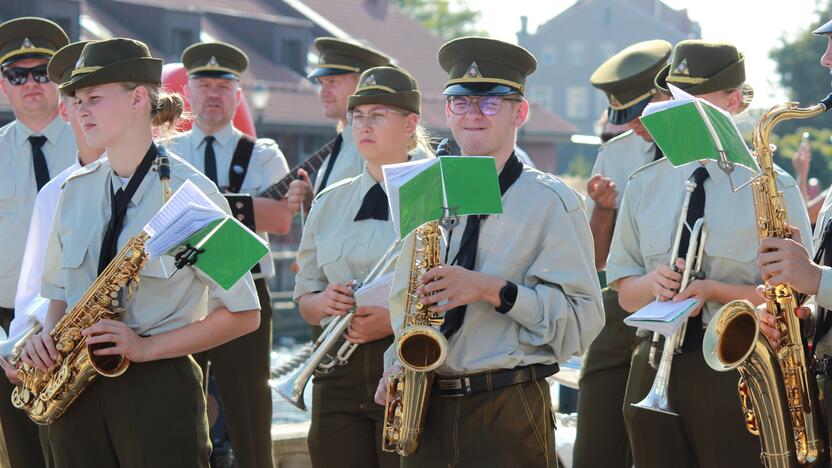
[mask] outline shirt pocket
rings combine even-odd
[[[645,265],[650,264],[667,264],[670,260],[673,236],[675,235],[675,228],[669,228],[659,229],[652,228],[646,231],[642,231],[640,244],[642,255],[645,260]],[[684,257],[683,254],[676,253],[677,257]]]
[[[68,271],[79,270],[84,263],[89,246],[87,244],[78,242],[68,242],[63,245],[62,254],[62,260],[61,264],[63,269]]]
[[[705,244],[705,255],[732,264],[737,264],[742,265],[755,264],[751,271],[756,272],[757,268],[756,263],[758,252],[759,243],[756,228],[726,229],[713,230],[707,233],[708,238]]]

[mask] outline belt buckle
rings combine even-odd
[[[449,397],[460,397],[471,393],[471,385],[470,378],[466,377],[460,377],[462,378],[450,379],[443,379],[437,380],[437,383],[441,392],[444,393],[440,396]]]

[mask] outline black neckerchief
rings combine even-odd
[[[111,217],[104,234],[99,257],[98,274],[102,273],[117,254],[117,245],[119,236],[123,228],[124,218],[130,201],[149,171],[159,152],[155,143],[151,143],[150,147],[129,180],[127,186],[119,189],[113,194],[112,187],[112,182],[110,182],[111,206]]]
[[[474,270],[478,245],[478,240],[481,223],[486,219],[488,215],[468,215],[458,252],[451,263],[470,270]],[[516,182],[522,173],[523,166],[513,151],[499,175],[499,181],[501,196]],[[463,305],[447,311],[441,330],[449,339],[461,326],[463,322],[467,306]],[[450,246],[450,236],[447,244]]]
[[[389,220],[389,209],[387,196],[380,183],[376,182],[368,191],[364,197],[360,208],[353,221],[359,221],[369,219],[373,219],[385,221]]]

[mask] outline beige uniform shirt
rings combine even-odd
[[[296,276],[294,295],[296,302],[303,295],[325,290],[329,283],[342,283],[352,280],[363,281],[396,239],[394,228],[391,220],[385,221],[370,219],[354,221],[366,193],[377,183],[365,168],[359,176],[346,179],[328,187],[315,198],[305,225],[297,257],[300,269]]]
[[[832,267],[822,266],[821,278],[817,294],[813,301],[819,306],[828,310],[832,309]],[[813,237],[813,244],[816,250],[821,246],[823,231],[826,225],[832,217],[832,190],[829,190],[823,203],[822,208],[818,216]],[[821,356],[825,355],[832,356],[832,333],[827,333],[818,344],[817,355]],[[832,255],[832,253],[826,252],[827,256]]]
[[[525,166],[521,175],[502,197],[503,214],[489,216],[481,224],[477,247],[475,271],[499,277],[519,285],[515,305],[506,314],[498,313],[490,303],[480,302],[468,305],[462,326],[450,339],[447,360],[437,371],[443,375],[457,375],[495,369],[507,369],[534,364],[550,364],[565,361],[584,352],[603,327],[605,319],[599,283],[594,264],[594,251],[591,234],[581,197],[556,177]],[[402,248],[402,254],[396,266],[395,280],[391,294],[391,321],[397,334],[403,321],[402,314],[411,262],[412,234]],[[450,236],[449,259],[456,257],[467,218],[463,218]],[[385,363],[390,364],[392,352],[388,351]]]
[[[275,141],[271,139],[257,138],[245,178],[242,184],[240,192],[254,196],[264,191],[287,175],[289,171],[286,159]],[[229,183],[229,171],[234,151],[243,133],[229,124],[216,134],[213,146],[217,163],[217,181],[220,187],[227,187]],[[168,146],[173,153],[179,155],[204,174],[205,133],[195,124],[192,130],[172,140]],[[254,278],[269,278],[275,275],[274,263],[270,254],[263,257],[260,263],[260,273],[255,274]],[[269,240],[266,232],[257,232],[268,244]]]
[[[616,185],[617,194],[616,203],[616,209],[620,208],[625,188],[632,173],[641,167],[653,161],[655,154],[655,144],[646,141],[632,131],[627,131],[605,143],[600,147],[591,175],[599,174],[612,180]],[[592,214],[595,204],[591,197],[585,199],[588,215]]]
[[[32,147],[27,138],[36,134],[21,122],[15,120],[0,128],[0,207],[0,255],[3,259],[0,263],[0,307],[13,308],[17,284],[31,217],[37,192],[37,184],[32,159]],[[45,136],[47,140],[42,149],[45,156],[50,176],[55,176],[74,163],[76,159],[76,143],[70,127],[57,115],[54,120],[39,134]]]
[[[700,164],[696,162],[674,168],[668,160],[664,159],[643,167],[632,175],[626,189],[616,224],[607,265],[607,277],[610,287],[617,289],[620,278],[644,275],[662,264],[668,264],[685,192],[684,184]],[[757,260],[759,242],[751,187],[747,185],[736,193],[732,192],[728,177],[713,161],[706,165],[710,176],[704,183],[706,197],[704,219],[707,232],[702,269],[706,278],[726,283],[749,285],[761,284],[762,280]],[[804,202],[793,178],[778,168],[778,185],[784,194],[788,223],[797,227],[803,232],[808,232],[810,225]],[[753,175],[750,170],[737,166],[732,176],[735,187],[744,183]],[[703,326],[707,323],[723,304],[710,301],[703,307]],[[810,247],[807,235],[806,244]]]
[[[101,242],[111,215],[111,191],[124,185],[111,168],[109,161],[101,159],[75,172],[66,181],[58,205],[45,256],[42,295],[49,299],[66,301],[69,309],[75,305],[96,279]],[[217,307],[224,306],[233,312],[260,309],[259,301],[249,272],[229,290],[225,291],[197,269],[191,267],[175,270],[173,257],[163,256],[149,260],[140,274],[140,285],[129,302],[122,320],[138,334],[153,335],[179,328],[199,320]],[[150,171],[140,185],[128,206],[123,229],[118,241],[119,250],[132,236],[137,235],[162,206],[162,189],[157,172]],[[177,156],[171,154],[171,189],[174,193],[186,180],[190,180],[221,208],[230,214],[227,202],[211,181]]]

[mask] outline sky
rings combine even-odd
[[[689,17],[701,25],[703,39],[734,43],[745,55],[747,78],[755,90],[755,106],[775,104],[787,100],[785,92],[778,86],[775,65],[768,57],[768,51],[777,45],[784,33],[788,38],[808,29],[815,17],[816,0],[663,0],[667,5],[675,9],[687,8]],[[533,33],[537,27],[575,3],[575,0],[511,0],[512,11],[507,13],[505,0],[468,0],[468,6],[482,11],[480,27],[492,37],[516,43],[516,33],[520,27],[520,15],[526,15],[529,19],[529,31]]]

